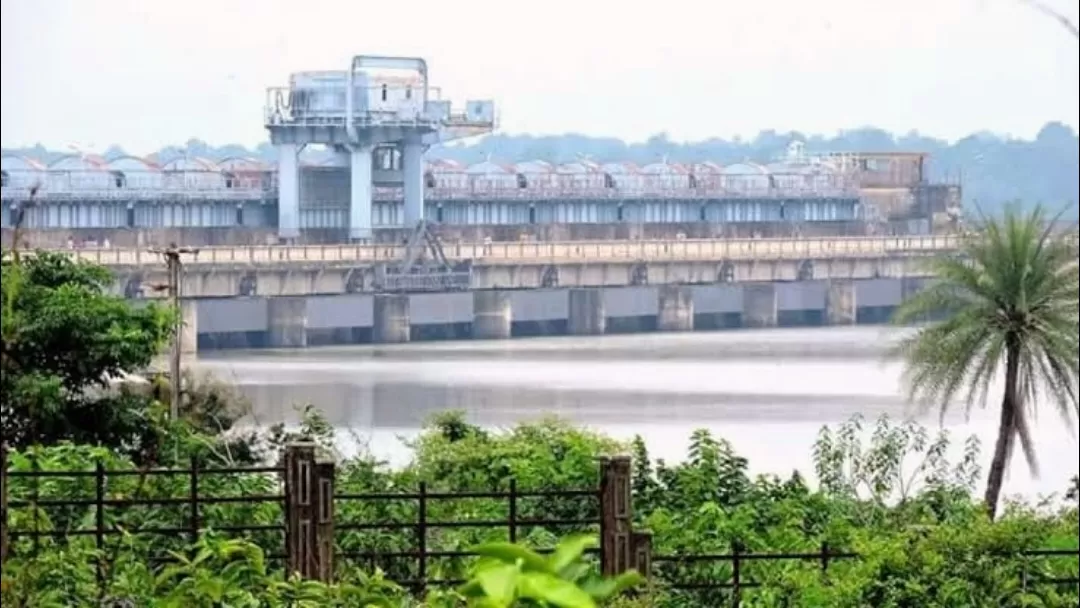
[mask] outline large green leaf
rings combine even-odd
[[[550,574],[541,572],[526,572],[521,575],[518,587],[521,597],[541,601],[560,608],[596,608],[596,603],[590,595],[573,583],[560,579]]]
[[[485,569],[477,574],[477,581],[483,590],[486,597],[492,602],[501,607],[510,607],[515,599],[521,573],[517,564],[506,564]]]
[[[614,578],[608,579],[597,579],[586,581],[580,584],[581,588],[594,598],[600,600],[611,598],[616,596],[644,582],[644,577],[635,571],[627,571]]]
[[[524,547],[515,544],[503,542],[482,544],[473,548],[473,552],[480,556],[494,559],[511,564],[521,561],[524,570],[547,572],[555,573],[549,567],[548,562],[540,555]]]
[[[555,551],[549,558],[549,572],[559,573],[582,557],[586,549],[597,546],[598,542],[595,537],[582,535],[568,538],[559,543]]]

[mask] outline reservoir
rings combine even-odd
[[[908,402],[901,378],[901,364],[886,359],[889,344],[898,338],[898,330],[881,327],[757,330],[486,341],[431,342],[406,345],[219,352],[199,359],[198,368],[237,385],[252,400],[252,422],[261,425],[297,421],[295,406],[312,403],[339,429],[339,441],[345,453],[363,449],[395,465],[407,461],[410,453],[400,440],[415,435],[430,414],[449,409],[463,410],[471,422],[494,429],[552,414],[618,438],[644,437],[652,455],[672,462],[683,458],[691,431],[702,427],[731,442],[755,473],[789,474],[795,468],[812,478],[812,447],[822,425],[840,423],[859,413],[870,427],[884,413],[897,420],[913,417],[934,432],[943,426],[951,433],[957,458],[964,439],[973,434],[981,438],[984,472],[993,448],[1001,393],[1000,383],[992,390],[988,409],[975,409],[967,420],[960,403],[942,420],[936,408],[928,413]],[[1080,465],[1077,439],[1050,404],[1042,403],[1034,432],[1042,467],[1040,478],[1033,479],[1018,451],[1005,486],[1006,495],[1062,493]],[[908,470],[919,464],[911,457]]]

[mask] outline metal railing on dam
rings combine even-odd
[[[774,260],[846,258],[853,259],[928,254],[957,250],[961,236],[942,236],[872,237],[846,237],[790,239],[667,240],[480,243],[442,244],[446,255],[451,260],[472,260],[487,265],[544,263],[569,264],[580,262],[626,262]],[[196,253],[182,254],[183,263],[194,265],[257,265],[308,264],[342,265],[363,264],[401,260],[405,253],[405,246],[356,244],[352,245],[282,245],[202,248]],[[162,256],[148,249],[108,249],[72,249],[71,254],[79,259],[107,266],[164,266]]]

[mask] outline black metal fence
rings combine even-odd
[[[255,540],[272,560],[284,561],[287,569],[312,579],[329,580],[339,565],[360,565],[384,570],[390,579],[421,594],[427,587],[459,584],[473,553],[462,548],[462,535],[443,536],[444,530],[488,530],[513,543],[528,537],[531,530],[599,533],[601,547],[594,553],[606,575],[636,568],[667,588],[739,607],[744,591],[760,587],[762,582],[753,578],[751,563],[814,562],[826,578],[835,563],[859,558],[859,554],[822,545],[815,551],[800,553],[754,553],[736,545],[725,554],[665,555],[653,552],[650,534],[633,530],[629,457],[602,460],[597,487],[561,490],[521,490],[513,480],[505,490],[458,492],[432,491],[422,483],[416,492],[367,493],[336,491],[335,465],[316,461],[315,448],[310,445],[290,446],[280,467],[204,468],[193,460],[188,467],[172,469],[107,470],[103,465],[84,471],[40,470],[32,460],[30,470],[8,471],[6,453],[2,457],[2,555],[40,552],[42,543],[92,537],[99,553],[118,548],[107,540],[123,534],[154,536],[157,549],[181,549],[208,531]],[[1080,548],[1015,551],[998,555],[1002,558],[1080,558]],[[440,504],[465,501],[487,501],[477,518],[445,516]],[[1080,586],[1079,577],[1044,577],[1027,571],[1021,569],[1022,585]],[[62,481],[72,485],[66,498],[42,498],[42,489]],[[721,571],[710,567],[708,580],[693,579],[694,565],[723,564]],[[117,513],[140,508],[151,511],[147,516],[118,522]],[[9,497],[11,481],[19,482],[17,497]],[[14,523],[8,520],[12,511],[21,515]],[[168,560],[160,554],[147,559]]]
[[[692,591],[722,591],[727,593],[727,604],[737,608],[742,604],[743,591],[760,588],[762,583],[746,576],[746,565],[756,562],[816,562],[823,579],[828,579],[831,566],[838,562],[860,559],[859,553],[837,550],[824,543],[815,552],[773,553],[762,553],[746,552],[736,543],[730,553],[683,555],[652,555],[648,569],[653,574],[665,565],[682,565],[708,563],[726,563],[730,565],[730,576],[725,580],[695,581],[682,579],[667,583],[668,587],[675,590]],[[1080,561],[1080,547],[1072,549],[1041,549],[989,553],[989,557],[1005,559],[1043,558],[1070,558]],[[1080,575],[1064,577],[1044,576],[1029,573],[1026,567],[1021,568],[1021,586],[1027,588],[1044,585],[1064,587],[1080,587]],[[713,601],[722,601],[717,594],[709,597]]]
[[[520,490],[512,480],[507,491],[477,492],[432,492],[422,483],[416,493],[351,494],[343,493],[334,495],[335,507],[341,507],[353,502],[374,503],[381,502],[411,503],[416,517],[411,521],[352,521],[346,517],[339,517],[335,532],[405,532],[413,539],[409,547],[390,550],[344,550],[339,547],[334,556],[337,561],[362,561],[372,568],[378,566],[388,572],[408,572],[409,576],[396,578],[396,582],[421,592],[428,586],[458,585],[465,581],[460,578],[437,578],[432,576],[429,566],[434,562],[466,559],[477,555],[473,552],[458,547],[445,548],[435,545],[433,537],[443,530],[482,529],[505,531],[505,539],[517,543],[522,529],[537,528],[561,530],[599,530],[602,526],[605,503],[598,488],[573,490]],[[450,502],[481,501],[502,503],[505,507],[505,517],[493,518],[443,519],[430,511],[436,503]],[[526,513],[522,503],[535,500],[579,503],[580,508],[572,510],[589,512],[585,516],[537,517]],[[393,568],[394,562],[407,561],[414,567],[401,569]]]

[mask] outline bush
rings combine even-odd
[[[748,463],[725,442],[704,431],[695,432],[687,460],[676,465],[650,461],[640,439],[629,447],[552,419],[491,433],[467,425],[458,414],[439,416],[413,444],[414,461],[397,471],[364,456],[338,462],[338,492],[345,494],[412,492],[423,482],[433,491],[491,490],[517,479],[521,490],[596,487],[598,457],[626,450],[635,451],[634,504],[637,528],[651,530],[657,556],[729,553],[735,546],[752,553],[813,553],[823,546],[859,554],[859,559],[832,559],[825,577],[818,562],[748,560],[740,576],[761,586],[743,593],[745,606],[942,606],[1076,606],[1076,589],[1036,584],[1039,578],[1076,576],[1076,559],[1018,557],[1023,549],[1075,549],[1079,534],[1076,508],[1011,505],[998,522],[990,522],[972,492],[978,445],[970,440],[959,462],[947,462],[948,435],[932,436],[915,425],[878,421],[868,442],[860,441],[861,419],[823,431],[815,452],[816,471],[823,482],[814,490],[797,472],[786,478],[749,476]],[[6,568],[22,590],[30,579],[59,593],[94,585],[95,546],[91,537],[76,536],[42,543],[38,560],[21,559],[31,550],[25,539],[15,542],[15,557]],[[621,599],[612,605],[674,607],[725,605],[731,599],[728,590],[677,590],[676,583],[730,581],[731,561],[679,564],[657,560],[653,568],[653,585],[635,599]],[[12,469],[28,471],[32,453],[42,469],[89,469],[99,460],[111,468],[135,467],[133,461],[108,449],[65,444],[11,454]],[[415,531],[344,529],[335,534],[339,552],[399,553],[416,549]],[[339,523],[416,522],[415,501],[339,501],[335,518]],[[188,538],[158,538],[134,535],[106,541],[108,564],[145,564],[165,550],[184,552]],[[210,527],[281,524],[283,516],[279,505],[235,503],[204,508],[204,523]],[[506,520],[506,499],[431,500],[427,517],[439,521]],[[434,528],[427,539],[428,551],[455,551],[506,540],[506,528]],[[200,477],[204,495],[274,494],[279,480],[258,473]],[[109,480],[110,496],[186,496],[186,478],[128,476]],[[518,516],[522,519],[581,519],[594,516],[595,508],[572,499],[521,499]],[[184,526],[185,507],[109,511],[108,524],[123,528]],[[92,507],[42,508],[39,528],[62,530],[93,524]],[[93,496],[93,479],[47,478],[38,485],[40,498]],[[562,536],[590,532],[589,526],[546,527],[533,525],[521,530],[522,547],[548,548]],[[468,558],[430,558],[426,575],[444,580],[468,576],[476,561]],[[372,561],[338,559],[342,588],[359,584],[361,571],[373,572]],[[281,552],[281,535],[252,532],[241,539],[266,555]],[[330,431],[311,410],[307,422],[291,439],[327,441]],[[399,559],[380,562],[387,579],[415,579],[415,563]],[[28,500],[32,489],[25,478],[10,479],[11,500]],[[133,566],[109,566],[113,581],[138,580],[140,570]],[[33,524],[28,508],[11,508],[12,527],[23,530]],[[431,592],[428,606],[458,605],[457,594]],[[278,562],[271,562],[265,575],[287,585]],[[220,453],[199,453],[213,466]],[[215,575],[225,566],[215,566],[199,576]],[[281,441],[281,435],[259,438],[259,442]]]

